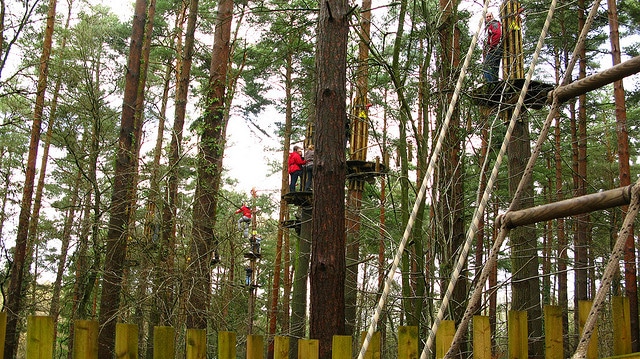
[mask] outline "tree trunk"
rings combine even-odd
[[[625,295],[629,298],[630,306],[630,312],[632,348],[632,352],[636,352],[640,350],[640,327],[638,317],[637,269],[635,253],[635,246],[633,232],[632,230],[626,241],[624,258],[625,268]],[[622,80],[614,82],[614,92],[618,149],[619,171],[620,187],[630,185],[629,147],[625,98],[625,93]],[[612,52],[613,66],[617,65],[621,63],[621,58],[619,38],[617,6],[615,0],[608,0],[608,6],[610,34],[610,40]],[[629,206],[624,206],[622,210],[625,216]]]
[[[6,337],[4,352],[6,358],[13,358],[17,350],[20,332],[20,318],[22,307],[23,285],[24,272],[29,269],[24,266],[27,261],[26,255],[28,251],[27,242],[35,177],[37,156],[40,139],[41,126],[45,101],[45,93],[47,85],[49,60],[50,58],[54,28],[57,0],[49,0],[46,24],[40,60],[35,103],[27,163],[17,231],[16,241],[10,271],[10,277],[5,306],[7,314]]]
[[[316,92],[316,106],[317,114],[315,139],[316,145],[314,164],[314,193],[323,193],[313,197],[313,211],[312,250],[310,296],[311,300],[310,337],[319,340],[319,359],[331,359],[331,348],[333,335],[345,334],[345,322],[344,279],[346,270],[345,259],[345,191],[346,167],[344,141],[345,137],[346,95],[346,60],[349,23],[348,14],[349,9],[345,0],[329,0],[321,4],[318,16],[316,62],[317,83]]]
[[[135,11],[127,70],[125,81],[125,87],[120,127],[119,141],[116,158],[113,191],[111,199],[109,224],[107,236],[104,272],[100,302],[100,313],[99,320],[101,327],[99,338],[99,358],[113,358],[115,341],[115,327],[118,320],[125,261],[127,253],[127,247],[130,220],[132,216],[133,206],[132,197],[135,193],[137,160],[136,152],[139,145],[136,141],[141,136],[135,131],[142,131],[136,120],[136,110],[143,94],[145,77],[141,72],[143,65],[143,50],[146,21],[153,21],[152,17],[147,19],[147,11],[154,7],[155,1],[136,0]]]
[[[198,181],[196,187],[193,220],[192,241],[190,251],[191,262],[188,268],[187,275],[189,295],[187,302],[187,328],[206,329],[210,297],[210,267],[212,263],[212,254],[214,254],[213,261],[217,261],[218,251],[218,240],[214,231],[217,208],[217,197],[220,186],[226,131],[228,121],[225,110],[226,79],[230,53],[231,26],[233,15],[233,0],[221,0],[218,4],[211,63],[209,84],[207,91],[207,105],[200,129],[200,151],[198,155],[197,170]]]

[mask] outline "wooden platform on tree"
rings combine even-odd
[[[300,206],[311,206],[312,204],[313,192],[309,191],[297,191],[295,192],[290,192],[282,196],[282,200],[286,201],[289,204]]]
[[[525,78],[506,81],[498,81],[485,83],[472,92],[472,99],[475,104],[483,107],[494,108],[501,104],[504,105],[514,105],[517,103],[520,93],[525,82]],[[532,80],[529,85],[524,101],[524,106],[531,109],[540,109],[547,104],[548,93],[555,88],[552,85],[541,82]]]
[[[385,165],[379,162],[373,162],[357,160],[347,160],[347,179],[352,180],[352,179],[365,180],[371,182],[377,177],[382,175],[388,171]]]

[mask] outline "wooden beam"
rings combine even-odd
[[[632,185],[587,195],[539,206],[516,211],[511,211],[497,217],[496,220],[499,225],[503,223],[510,229],[521,226],[563,217],[567,217],[575,215],[630,204],[631,192]]]

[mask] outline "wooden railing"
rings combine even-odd
[[[30,316],[27,321],[26,350],[26,358],[53,359],[54,343],[54,322],[52,316]],[[613,353],[617,356],[611,358],[640,359],[640,353],[631,353],[631,339],[629,315],[629,302],[627,298],[613,297],[612,304]],[[84,320],[77,320],[74,325],[73,358],[78,359],[97,359],[99,326],[96,321]],[[544,309],[546,358],[564,358],[562,314],[562,309],[558,306],[546,306]],[[508,318],[508,358],[528,358],[527,312],[510,311]],[[492,359],[492,345],[489,318],[485,316],[475,316],[473,320],[473,359]],[[138,358],[138,329],[135,324],[117,323],[116,330],[115,357],[120,358]],[[154,327],[153,359],[174,359],[176,355],[176,333],[173,327]],[[401,326],[398,330],[397,359],[414,359],[420,357],[419,346],[419,336],[417,327]],[[207,357],[207,340],[206,331],[202,329],[187,329],[185,341],[185,359],[203,359]],[[455,333],[455,325],[453,321],[443,320],[439,328],[436,337],[435,359],[443,358],[450,345]],[[236,334],[232,332],[217,332],[217,359],[236,359]],[[332,351],[334,359],[352,359],[352,336],[334,336]],[[263,359],[265,354],[265,341],[262,335],[249,335],[246,339],[246,359]],[[297,357],[301,359],[318,359],[319,341],[314,339],[298,339],[298,350]],[[289,359],[290,337],[276,336],[274,340],[274,359]],[[365,354],[366,359],[381,358],[381,342],[380,333],[375,333]],[[578,308],[580,330],[591,307],[591,301],[580,301]],[[587,358],[598,358],[598,335],[597,329],[591,337]],[[0,316],[0,359],[3,355],[6,321],[6,313],[2,312]]]

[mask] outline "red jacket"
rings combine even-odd
[[[242,213],[244,217],[251,218],[251,209],[243,205],[242,207],[238,209],[235,213],[238,214],[238,213]]]
[[[290,174],[297,171],[301,170],[302,168],[301,166],[305,164],[307,162],[302,159],[302,158],[298,152],[294,151],[289,154],[288,163],[288,173]]]
[[[486,26],[487,36],[486,45],[486,50],[490,50],[496,48],[500,44],[501,40],[502,33],[501,24],[497,19],[492,19]]]

